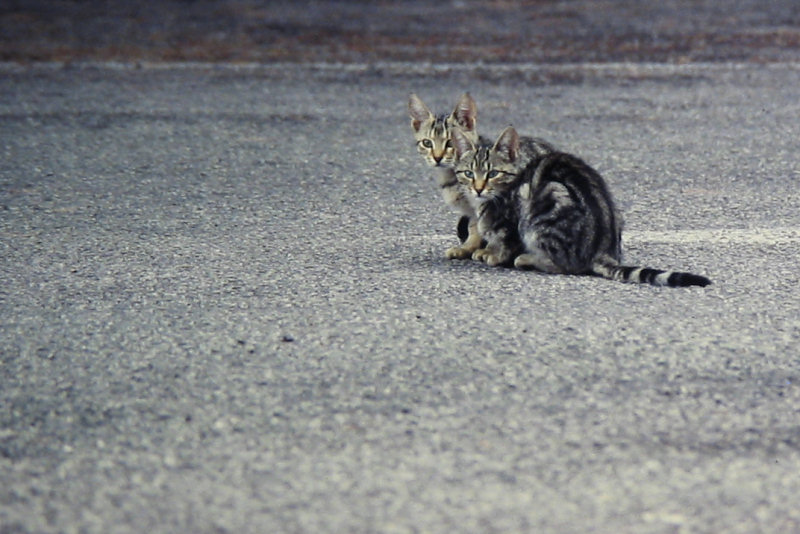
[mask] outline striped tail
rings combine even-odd
[[[645,283],[657,286],[680,287],[697,286],[704,287],[711,284],[711,280],[703,276],[685,272],[669,271],[643,267],[625,266],[607,261],[599,261],[593,266],[592,274],[611,280],[634,283]]]

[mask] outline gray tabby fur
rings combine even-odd
[[[543,148],[536,140],[519,136],[514,128],[508,127],[493,145],[476,143],[458,131],[454,132],[453,141],[458,159],[454,171],[478,215],[478,230],[486,242],[486,247],[474,250],[472,258],[493,265],[508,265],[550,273],[600,276],[608,279],[673,287],[694,285],[705,286],[711,283],[709,279],[695,274],[621,265],[621,241],[622,221],[604,179],[595,170],[574,155]]]
[[[470,142],[477,143],[479,139],[476,128],[477,116],[477,106],[469,94],[465,93],[460,99],[452,113],[446,114],[434,115],[418,96],[412,93],[409,98],[408,107],[412,127],[418,151],[428,165],[438,168],[438,185],[445,203],[469,220],[466,239],[461,245],[448,248],[445,252],[446,258],[457,259],[471,258],[473,252],[481,246],[482,239],[477,229],[477,218],[472,204],[467,197],[463,188],[459,185],[452,168],[455,163],[456,155],[452,142],[452,132],[458,128]]]

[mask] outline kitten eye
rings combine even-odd
[[[496,178],[499,174],[499,172],[495,170],[492,170],[487,173],[487,179],[491,179]]]
[[[445,148],[452,148],[453,146],[452,142],[451,140],[447,140],[445,144]]]
[[[470,179],[474,179],[474,173],[470,170],[468,170],[464,172],[465,176]]]
[[[424,139],[422,142],[423,147],[428,148],[428,149],[433,148],[433,144],[431,140],[429,139]]]

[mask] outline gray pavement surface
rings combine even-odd
[[[800,531],[800,301],[798,297],[800,66],[740,64],[431,67],[390,63],[379,65],[230,67],[1,66],[0,84],[0,533],[337,532],[743,533]],[[412,89],[436,107],[447,108],[464,89],[477,98],[480,130],[492,136],[509,123],[579,154],[605,175],[626,217],[625,246],[629,262],[691,270],[713,278],[710,288],[661,289],[580,277],[548,276],[443,259],[443,251],[454,242],[456,217],[441,203],[432,177],[413,149],[404,102]]]

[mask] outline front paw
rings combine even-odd
[[[480,248],[475,251],[472,255],[472,259],[477,261],[481,261],[485,263],[490,266],[495,266],[503,264],[507,259],[493,250],[488,248]]]
[[[472,249],[464,246],[455,246],[446,250],[445,253],[446,258],[451,259],[469,259],[472,255]]]
[[[496,255],[492,253],[491,249],[485,248],[479,248],[472,253],[472,259],[476,261],[481,261],[486,263],[490,265],[495,265]]]
[[[476,261],[484,261],[484,257],[490,252],[485,248],[477,248],[472,254],[471,258]]]
[[[506,261],[503,258],[495,254],[491,254],[484,255],[483,261],[488,265],[494,267],[502,264]]]

